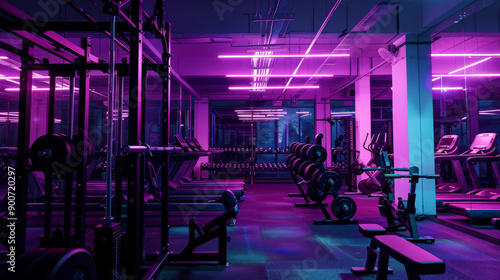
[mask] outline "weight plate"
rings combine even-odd
[[[317,188],[318,188],[319,179],[321,175],[321,173],[319,169],[315,171],[314,171],[311,182],[314,187]]]
[[[305,144],[307,145],[304,145],[300,151],[300,153],[299,157],[300,157],[305,160],[308,160],[308,150],[314,145],[310,144]]]
[[[388,208],[387,210],[386,202],[385,198],[381,197],[379,200],[378,206],[379,212],[382,217],[386,217],[388,213],[387,214]]]
[[[294,149],[294,150],[293,154],[298,157],[300,157],[300,151],[305,144],[301,143],[297,145],[296,146]]]
[[[338,198],[334,199],[331,205],[331,210],[333,214],[337,219],[342,220],[348,220],[352,218],[355,214],[356,212],[356,204],[355,202],[352,198],[344,196],[339,196]]]
[[[285,161],[287,165],[289,165],[294,156],[290,154],[290,155],[287,156]]]
[[[341,178],[339,174],[335,172],[331,171],[329,171],[322,174],[321,175],[318,182],[318,188],[323,190],[324,192],[329,193],[334,193],[338,192],[341,187]]]
[[[361,175],[363,172],[362,168],[363,168],[361,164],[357,161],[355,161],[351,166],[351,172],[356,175]]]
[[[48,134],[42,136],[35,140],[30,149],[30,157],[32,164],[34,170],[39,170],[49,172],[56,172],[61,170],[69,172],[74,170],[69,166],[71,155],[74,149],[74,146],[71,140],[67,136],[56,134]]]
[[[299,173],[298,173],[302,178],[307,180],[307,177],[305,173],[306,168],[311,164],[312,163],[310,163],[306,161],[305,161],[300,165],[299,169]]]
[[[300,172],[300,167],[305,161],[301,159],[297,159],[299,160],[295,161],[293,168],[293,170],[295,174],[300,176],[299,170]]]
[[[312,180],[315,171],[318,170],[317,166],[315,164],[311,164],[307,166],[304,172],[304,173],[306,177],[305,179],[308,180]]]
[[[86,250],[79,248],[75,249],[57,248],[49,249],[37,249],[23,255],[16,260],[16,273],[13,274],[14,279],[47,279],[51,280],[68,279],[80,279],[84,280],[91,279],[97,279],[97,267],[91,254]]]
[[[326,149],[322,146],[318,145],[313,145],[315,146],[311,146],[307,151],[307,159],[311,162],[319,164],[325,162],[327,157],[327,153]]]
[[[307,192],[308,197],[313,201],[319,203],[323,202],[327,197],[328,194],[323,192],[319,189],[310,187],[308,187]]]

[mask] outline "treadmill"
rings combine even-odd
[[[436,192],[461,192],[461,185],[467,184],[462,169],[460,159],[448,161],[442,161],[440,168],[440,178],[443,179],[444,178],[443,182],[436,185]],[[440,140],[436,148],[435,157],[450,155],[456,155],[458,151],[458,135],[450,134],[452,135],[444,135]],[[451,162],[452,167],[455,172],[458,182],[450,182],[451,180],[450,176],[447,173],[446,165]]]
[[[492,161],[497,158],[498,153],[496,145],[497,134],[493,133],[481,133],[476,136],[469,150],[459,155],[453,155],[439,156],[435,157],[436,162],[445,161],[451,161],[455,160],[460,161],[466,161],[470,159],[468,166],[471,180],[472,180],[473,185],[469,186],[465,180],[462,168],[454,170],[458,172],[457,177],[463,176],[464,180],[460,180],[462,191],[467,191],[467,193],[436,193],[436,202],[437,208],[443,208],[443,202],[466,201],[490,201],[500,199],[493,192],[481,188],[480,182],[475,169],[472,165],[473,162],[480,161]]]

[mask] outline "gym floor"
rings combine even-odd
[[[312,224],[313,219],[322,219],[323,215],[318,207],[306,208],[293,206],[295,202],[303,202],[302,198],[289,198],[288,193],[298,191],[293,183],[276,183],[268,184],[261,183],[252,185],[247,184],[244,199],[240,204],[240,210],[235,226],[228,227],[231,241],[228,245],[228,267],[206,266],[165,266],[158,279],[286,279],[375,279],[376,275],[358,276],[351,274],[350,266],[363,266],[366,258],[366,247],[370,242],[358,232],[357,225],[327,225],[317,226]],[[500,272],[500,246],[477,238],[432,221],[425,220],[418,222],[419,231],[422,236],[433,236],[436,240],[435,244],[418,244],[423,248],[446,262],[446,274],[440,275],[422,276],[426,279],[497,279]],[[377,208],[378,199],[360,195],[351,197],[357,202],[357,212],[354,218],[361,223],[375,223],[386,225],[385,219],[379,215]],[[181,251],[187,243],[188,237],[187,219],[180,217],[172,217],[173,224],[184,224],[184,226],[172,226],[170,242],[172,251]],[[145,248],[147,252],[153,252],[159,249],[159,218],[151,213],[146,216],[146,235]],[[29,245],[37,246],[43,218],[30,218]],[[405,267],[393,259],[388,264],[394,271],[393,275],[389,275],[389,279],[406,279]],[[215,240],[199,248],[203,250],[214,250],[218,244]],[[89,215],[88,224],[99,223],[100,215]],[[196,216],[201,224],[209,220],[214,216]],[[92,227],[88,227],[87,244],[92,244]],[[406,235],[406,231],[398,234]]]

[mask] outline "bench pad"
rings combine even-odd
[[[398,236],[392,235],[381,235],[373,237],[375,244],[382,250],[403,264],[409,269],[414,271],[419,274],[441,274],[445,272],[445,263],[440,259],[414,244]]]
[[[359,224],[358,227],[359,232],[365,237],[368,238],[373,238],[374,236],[381,235],[385,235],[387,230],[378,224]]]

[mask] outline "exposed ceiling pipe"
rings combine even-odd
[[[323,31],[323,30],[335,11],[338,7],[340,4],[342,0],[337,0],[337,1],[334,5],[329,13],[325,19],[323,23],[307,50],[305,54],[309,54],[309,53],[319,37]],[[302,58],[300,61],[293,74],[294,75],[297,73],[305,58]],[[282,93],[278,96],[277,100],[282,96],[285,94],[286,90],[285,88]],[[293,78],[292,76],[288,81],[286,85],[286,88],[290,84]]]

